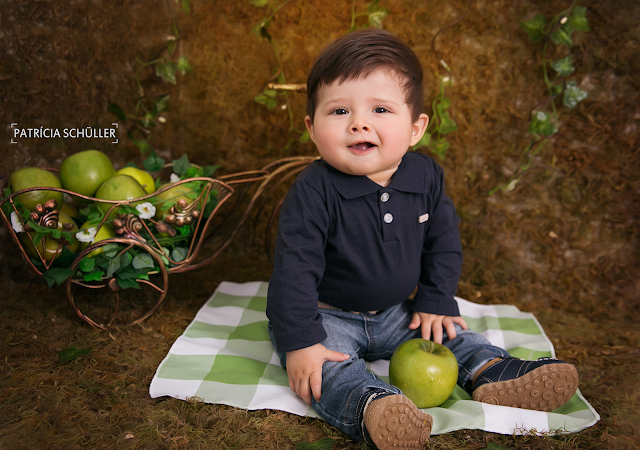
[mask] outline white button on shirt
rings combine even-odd
[[[385,192],[381,195],[380,200],[383,202],[387,202],[389,199],[389,194]]]
[[[392,222],[393,221],[393,217],[391,213],[386,213],[383,218],[384,222],[388,224]]]

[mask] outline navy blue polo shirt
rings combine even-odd
[[[452,202],[444,193],[443,169],[431,158],[421,153],[407,152],[387,188],[382,187],[365,176],[355,176],[342,173],[323,161],[315,161],[300,174],[288,192],[280,214],[273,271],[268,290],[267,315],[273,327],[277,351],[285,352],[307,347],[323,341],[326,337],[317,303],[321,301],[338,308],[351,311],[381,310],[404,302],[418,286],[411,310],[458,317],[459,311],[454,296],[461,270],[462,254],[458,226],[459,220]]]

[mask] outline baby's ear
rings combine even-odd
[[[315,138],[314,133],[312,120],[311,120],[310,116],[307,115],[305,118],[305,124],[310,136],[311,140],[315,143]]]
[[[416,145],[422,138],[425,132],[429,122],[429,117],[423,113],[419,116],[418,120],[413,123],[412,128],[412,136],[410,146]]]

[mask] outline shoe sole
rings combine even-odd
[[[388,450],[402,448],[423,448],[429,438],[433,423],[433,419],[431,415],[420,410],[406,397],[402,395],[391,395],[372,401],[366,409],[364,423],[373,442],[379,450]]]
[[[539,367],[520,377],[513,379],[484,384],[475,390],[472,396],[474,400],[489,404],[514,407],[548,412],[557,409],[569,401],[573,396],[578,386],[578,373],[573,365],[562,364],[550,364]]]

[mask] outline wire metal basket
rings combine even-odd
[[[0,214],[28,267],[38,275],[45,276],[54,269],[62,267],[69,275],[65,282],[67,301],[79,317],[92,326],[105,330],[114,325],[121,314],[127,325],[139,324],[152,315],[161,305],[167,294],[169,274],[186,272],[200,268],[212,262],[231,242],[245,221],[256,208],[261,212],[266,200],[282,185],[318,158],[314,157],[292,157],[277,160],[259,170],[237,173],[216,178],[198,177],[185,179],[142,197],[125,201],[106,200],[85,196],[62,188],[36,187],[20,190],[0,201]],[[101,221],[94,226],[98,234],[103,227],[112,227],[116,235],[93,243],[76,253],[68,251],[72,243],[68,238],[74,224],[59,224],[61,206],[54,199],[36,206],[35,210],[24,214],[18,199],[19,195],[38,190],[60,192],[80,202],[102,204],[105,211]],[[237,193],[234,187],[244,186],[243,194],[249,193],[248,205],[238,200],[232,210],[242,209],[242,216],[234,218],[227,236],[212,254],[204,258],[196,259],[206,240],[219,236],[220,225],[211,230],[212,224],[222,205]],[[192,186],[195,181],[199,183],[198,195],[188,200],[183,198],[174,202],[161,220],[131,212],[132,206],[147,201],[152,202],[155,197],[177,186]],[[178,258],[162,244],[186,229],[190,230],[182,240],[185,244]],[[111,256],[109,270],[86,273],[85,268],[95,266],[95,256],[108,250]],[[132,254],[141,255],[147,269],[141,272],[129,269],[125,272],[121,266],[131,266]],[[43,239],[34,243],[35,229],[41,229],[60,230],[45,237],[50,248],[48,253]],[[284,198],[282,196],[273,209],[267,225],[270,230]],[[129,303],[141,303],[132,307],[120,298],[125,291],[134,292]],[[108,301],[101,301],[100,290],[105,290],[110,294]],[[130,255],[122,263],[125,254]]]

